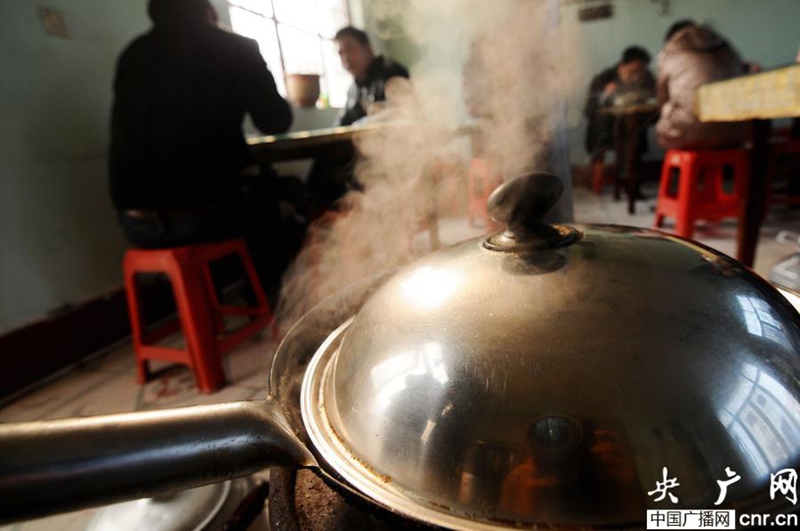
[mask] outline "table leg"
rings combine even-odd
[[[768,139],[770,132],[770,122],[766,120],[754,120],[749,123],[749,134],[752,145],[750,171],[747,181],[745,207],[740,218],[737,231],[737,259],[749,267],[754,266],[756,247],[759,237],[761,224],[764,218],[767,180],[766,175],[768,159]]]
[[[625,136],[627,140],[626,163],[626,180],[628,200],[628,214],[635,214],[635,204],[638,188],[638,184],[640,164],[640,136],[638,130],[639,121],[636,115],[626,116]]]
[[[624,118],[618,118],[614,120],[614,139],[615,159],[614,186],[614,201],[619,201],[621,194],[621,180],[624,174],[626,168],[625,159],[626,158],[625,149]]]

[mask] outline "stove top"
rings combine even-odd
[[[296,470],[280,468],[273,468],[270,472],[270,493],[268,502],[270,531],[350,531],[358,529],[366,529],[378,531],[430,531],[436,528],[419,524],[380,508],[372,506],[360,499],[344,496],[324,483],[316,474],[309,470]]]

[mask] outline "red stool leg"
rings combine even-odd
[[[595,195],[601,195],[604,185],[604,162],[601,158],[600,160],[592,160],[591,164],[592,176],[591,174],[592,184],[592,190]]]
[[[213,321],[204,287],[204,281],[201,270],[193,264],[185,252],[175,251],[176,259],[169,274],[172,282],[181,322],[188,349],[192,358],[192,367],[200,390],[205,393],[211,393],[223,386],[225,379],[224,372],[213,331]]]
[[[279,331],[276,324],[269,304],[248,251],[244,243],[242,242],[237,252],[244,265],[246,273],[252,289],[255,294],[256,300],[261,314],[267,316],[271,332],[273,339],[278,340],[280,336]]]
[[[735,173],[735,185],[737,204],[738,216],[740,220],[746,206],[746,199],[748,187],[748,183],[750,178],[750,158],[749,151],[742,150],[739,157],[737,157],[734,169]],[[764,218],[767,213],[770,196],[770,188],[767,189],[766,203],[763,208],[762,213]]]
[[[475,218],[480,218],[484,220],[487,228],[491,228],[494,224],[487,212],[487,202],[488,198],[496,187],[502,184],[502,177],[489,164],[485,159],[473,159],[470,163],[468,182],[468,217],[470,226],[474,226],[474,222]]]
[[[134,350],[136,359],[137,377],[137,381],[140,385],[144,384],[149,380],[150,374],[148,361],[144,357],[142,353],[143,331],[142,319],[140,310],[141,304],[135,281],[135,270],[131,267],[127,257],[124,263],[124,269],[126,296],[128,310],[131,327]]]
[[[670,162],[670,152],[666,153],[662,166],[661,179],[659,185],[659,189],[656,207],[655,228],[661,228],[663,225],[664,218],[667,213],[666,202],[672,200],[669,196],[669,184],[671,172],[673,167]]]
[[[698,176],[697,155],[694,153],[685,153],[681,159],[680,169],[678,177],[678,207],[676,217],[676,224],[675,233],[686,238],[691,238],[693,233],[695,214],[694,202],[697,190]]]
[[[208,299],[212,307],[212,315],[216,333],[221,334],[226,331],[224,317],[220,309],[222,305],[217,293],[210,267],[210,261],[206,261],[200,266],[202,270],[205,289],[208,295]]]

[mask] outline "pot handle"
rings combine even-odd
[[[275,400],[263,400],[83,418],[0,425],[0,524],[125,500],[151,497],[162,493],[209,484],[251,474],[267,467],[277,465],[308,467],[317,465],[314,457],[293,431]]]

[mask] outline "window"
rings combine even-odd
[[[286,95],[285,74],[320,74],[321,93],[333,107],[342,107],[346,104],[347,92],[351,79],[341,66],[333,38],[337,30],[349,24],[346,0],[228,0],[232,31],[257,41],[263,56],[276,81],[280,94]]]

